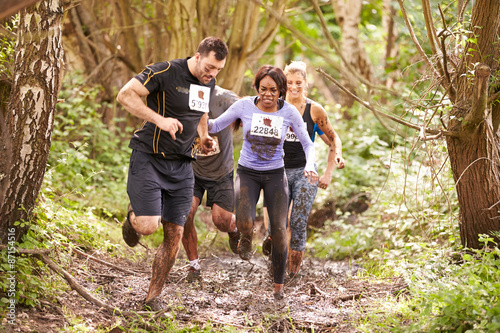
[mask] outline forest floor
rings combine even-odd
[[[132,249],[127,248],[133,259],[133,251],[144,251],[140,261],[110,256],[105,253],[74,254],[72,264],[64,267],[78,282],[96,298],[109,305],[130,313],[125,316],[110,312],[86,300],[76,291],[69,288],[59,294],[55,303],[43,301],[40,306],[33,308],[17,308],[15,327],[5,325],[15,332],[113,332],[176,331],[180,328],[190,331],[223,331],[225,327],[232,326],[236,331],[281,332],[359,332],[355,327],[368,313],[377,311],[382,301],[397,297],[405,287],[401,279],[374,280],[363,277],[361,264],[347,261],[338,262],[316,259],[306,255],[300,272],[302,276],[285,283],[285,303],[275,304],[273,297],[273,283],[267,267],[267,258],[257,251],[250,261],[244,261],[230,252],[201,251],[202,281],[189,284],[186,280],[188,266],[182,249],[160,297],[165,310],[158,313],[143,312],[142,304],[148,289],[155,250],[138,247]],[[255,237],[254,247],[260,238]]]

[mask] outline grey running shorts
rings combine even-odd
[[[220,207],[229,212],[233,212],[234,208],[234,185],[233,180],[234,172],[232,171],[221,179],[217,180],[208,180],[199,178],[195,176],[194,194],[193,195],[202,201],[205,191],[207,192],[207,197],[206,206],[212,207],[213,204],[216,204]]]

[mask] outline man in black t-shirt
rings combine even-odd
[[[228,50],[226,44],[219,38],[207,37],[199,45],[195,56],[184,59],[177,59],[148,65],[144,70],[129,81],[118,93],[117,100],[132,114],[145,120],[140,129],[135,131],[129,145],[132,150],[129,167],[127,190],[130,201],[129,209],[122,230],[124,240],[130,246],[135,246],[139,241],[140,236],[154,233],[162,222],[165,237],[158,249],[153,263],[152,276],[145,304],[153,310],[161,310],[161,303],[158,297],[177,257],[186,218],[190,210],[193,194],[194,177],[191,163],[196,157],[194,139],[198,131],[203,148],[208,151],[212,149],[212,140],[208,134],[207,125],[210,97],[215,84],[215,77],[225,65]],[[146,96],[146,104],[141,98]]]

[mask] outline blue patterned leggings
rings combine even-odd
[[[289,195],[289,204],[293,199],[293,205],[291,210],[290,219],[291,237],[290,248],[295,251],[304,251],[306,247],[307,229],[307,221],[317,192],[318,184],[310,184],[307,180],[303,173],[304,169],[302,168],[287,168],[285,170],[288,181]]]

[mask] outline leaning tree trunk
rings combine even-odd
[[[25,233],[29,224],[14,226],[16,221],[28,221],[35,205],[44,175],[51,142],[51,137],[54,115],[60,84],[60,76],[63,59],[63,51],[61,43],[61,22],[63,15],[63,0],[45,0],[21,12],[19,25],[12,87],[7,112],[1,115],[7,126],[2,126],[0,152],[1,157],[0,168],[0,236],[2,243],[6,243],[9,228],[15,228],[16,240]]]
[[[454,117],[448,129],[457,135],[447,138],[448,151],[455,181],[460,210],[459,223],[462,245],[471,248],[481,247],[478,235],[485,234],[491,236],[491,231],[500,231],[500,141],[498,131],[498,122],[500,109],[494,101],[499,97],[489,98],[493,94],[498,94],[498,78],[500,50],[498,48],[498,34],[500,30],[500,4],[498,0],[476,0],[473,10],[469,43],[465,46],[461,64],[457,71],[457,101],[451,113]],[[471,78],[468,73],[475,72],[475,77]]]

